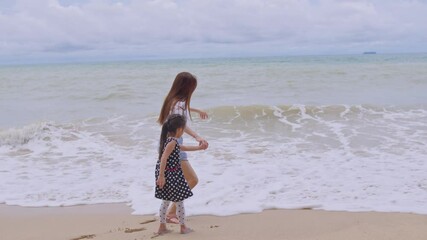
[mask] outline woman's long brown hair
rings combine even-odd
[[[191,120],[190,107],[190,103],[192,94],[197,86],[197,80],[195,76],[190,73],[186,72],[178,73],[175,79],[169,92],[164,101],[159,117],[157,121],[159,124],[163,124],[166,120],[169,114],[172,107],[179,101],[185,101],[186,105],[185,107],[189,114]]]

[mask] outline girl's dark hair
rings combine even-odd
[[[159,117],[157,121],[160,125],[164,123],[171,110],[172,106],[176,104],[179,101],[185,101],[186,107],[191,119],[190,106],[190,102],[192,94],[197,86],[197,78],[189,72],[182,72],[178,73],[172,85],[170,90],[163,103]]]
[[[169,132],[175,134],[177,129],[181,128],[185,128],[186,122],[186,117],[179,114],[171,114],[166,120],[162,126],[159,145],[159,160],[160,160],[163,153],[164,145],[168,136]]]

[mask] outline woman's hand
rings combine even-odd
[[[206,112],[199,109],[194,108],[190,108],[190,111],[198,113],[201,119],[206,119],[208,118],[208,114]]]
[[[198,136],[197,138],[196,136],[196,141],[200,142],[198,143],[200,144],[198,145],[202,147],[200,148],[204,150],[207,149],[209,145],[207,141],[204,139]]]
[[[163,176],[159,176],[156,182],[156,184],[160,187],[158,188],[162,189],[166,183],[165,177]]]
[[[199,149],[202,150],[206,150],[208,148],[208,144],[205,140],[205,142],[200,142],[199,145]]]
[[[199,115],[201,119],[208,119],[208,114],[206,112],[199,110]]]

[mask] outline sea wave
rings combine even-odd
[[[293,117],[297,120],[311,119],[319,117],[325,117],[331,120],[337,119],[364,118],[369,119],[369,117],[380,117],[378,116],[388,117],[401,116],[409,114],[406,118],[417,117],[425,117],[427,114],[427,106],[422,105],[406,106],[386,106],[364,105],[347,105],[343,104],[339,105],[313,105],[294,104],[290,105],[273,105],[275,106],[263,105],[235,106],[225,106],[215,107],[208,110],[215,118],[226,120],[233,120],[236,114],[240,116],[237,117],[246,120],[258,120],[262,118],[274,118]],[[232,115],[233,119],[230,118]]]
[[[408,107],[362,105],[327,105],[323,106],[295,105],[263,106],[255,105],[253,106],[229,106],[213,108],[209,110],[211,117],[209,124],[203,125],[204,130],[212,136],[220,137],[229,133],[239,133],[245,136],[268,138],[275,138],[279,140],[294,140],[299,139],[317,146],[321,144],[330,148],[338,147],[361,148],[375,145],[382,145],[386,142],[403,142],[410,150],[411,146],[410,140],[416,143],[423,143],[427,129],[425,122],[427,122],[427,108],[422,106]]]
[[[30,124],[20,128],[10,128],[2,130],[0,130],[0,146],[5,145],[20,145],[28,143],[31,139],[38,138],[43,132],[48,130],[50,124],[45,122],[41,122],[43,123],[36,123]]]
[[[247,212],[255,212],[270,208],[297,208],[312,207],[334,210],[363,211],[396,211],[426,213],[424,206],[427,202],[426,180],[427,132],[427,108],[420,106],[405,107],[361,105],[275,105],[252,105],[248,106],[221,106],[207,109],[209,120],[201,120],[194,114],[191,127],[208,140],[210,145],[208,150],[188,153],[192,165],[198,174],[200,181],[194,196],[188,200],[189,214],[207,214],[226,215]],[[106,118],[89,118],[84,120],[65,123],[47,122],[0,130],[0,177],[0,203],[28,206],[57,206],[114,202],[128,202],[138,214],[153,214],[158,210],[158,202],[153,198],[154,176],[153,170],[156,160],[158,139],[160,128],[156,122],[156,114],[145,116],[114,116]],[[184,144],[198,144],[190,138],[184,138]]]

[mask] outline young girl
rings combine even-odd
[[[180,146],[177,139],[183,135],[186,124],[186,120],[184,116],[177,114],[171,114],[162,127],[159,149],[159,158],[156,167],[155,175],[156,179],[156,184],[155,197],[163,200],[159,211],[160,219],[160,225],[157,234],[163,234],[168,232],[166,225],[166,212],[170,202],[174,202],[177,206],[179,223],[181,226],[181,233],[184,234],[193,231],[185,226],[185,211],[183,201],[193,195],[189,186],[184,177],[179,160],[180,149],[188,151],[192,151],[205,149],[207,145],[191,146]]]
[[[176,77],[168,94],[165,99],[158,119],[158,123],[163,124],[170,114],[180,114],[191,120],[191,115],[190,111],[198,113],[201,119],[205,119],[208,118],[207,113],[198,109],[192,108],[190,106],[191,97],[197,86],[197,78],[190,73],[186,72],[180,72]],[[182,150],[180,156],[182,170],[191,190],[197,185],[198,181],[197,175],[188,161],[187,154]],[[193,137],[201,145],[206,148],[208,147],[208,142],[191,129],[188,122],[184,130],[184,132]],[[167,214],[167,223],[179,223],[176,214],[176,207],[173,203]],[[182,145],[183,143],[183,137],[178,138],[178,143]]]

